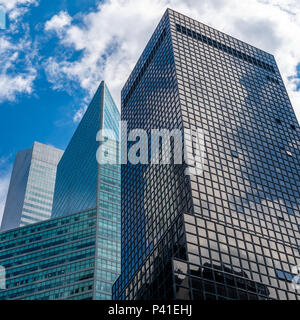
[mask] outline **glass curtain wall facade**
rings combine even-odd
[[[93,209],[49,220],[28,226],[8,231],[4,233],[0,234],[0,266],[4,267],[6,275],[5,284],[5,289],[0,290],[0,300],[74,300],[93,299],[94,282],[96,220],[97,220],[96,209]]]
[[[96,136],[100,128],[102,86],[100,85],[69,143],[61,160],[58,165],[53,204],[52,217],[56,217],[79,211],[96,207],[97,189],[97,175],[98,165],[96,157],[96,153],[100,143],[96,141]]]
[[[15,159],[11,178],[1,227],[1,231],[12,229],[45,220],[51,218],[54,189],[57,165],[63,153],[62,150],[36,142],[34,142],[33,147],[29,149],[23,150],[18,152]]]
[[[168,9],[155,31],[122,91],[122,120],[128,120],[128,130],[139,128],[145,129],[150,135],[150,129],[203,129],[205,149],[203,173],[196,176],[185,176],[185,165],[122,165],[122,265],[121,274],[113,288],[113,298],[118,299],[198,299],[203,300],[244,299],[300,299],[300,294],[292,286],[294,267],[299,265],[299,224],[300,220],[299,203],[299,139],[300,129],[275,60],[273,56],[181,14]],[[195,143],[192,143],[192,154],[196,153]]]
[[[95,260],[96,284],[94,288],[93,296],[95,300],[111,299],[111,288],[120,272],[120,243],[121,239],[120,214],[121,192],[120,184],[121,178],[121,169],[116,160],[113,164],[98,162],[95,155],[99,154],[99,160],[106,158],[111,160],[118,157],[119,131],[120,114],[105,83],[102,82],[71,140],[58,166],[57,178],[55,188],[52,217],[57,217],[78,211],[89,209],[97,209],[97,216],[96,251]],[[102,136],[106,148],[100,148],[101,144],[100,138],[96,139],[98,132],[105,129],[115,133]]]
[[[98,218],[97,223],[96,248],[97,252],[95,266],[95,272],[96,284],[94,288],[94,300],[103,300],[112,299],[112,286],[120,274],[121,268],[121,172],[121,167],[119,163],[120,119],[120,113],[116,106],[106,85],[103,88],[101,127],[102,131],[101,138],[104,144],[99,150],[98,156],[101,162],[98,166],[97,197],[97,208]]]

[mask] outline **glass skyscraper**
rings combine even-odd
[[[54,197],[52,217],[54,218],[89,209],[97,211],[97,220],[95,273],[96,283],[93,296],[97,300],[107,299],[111,298],[111,288],[118,274],[114,271],[120,271],[121,228],[120,223],[121,189],[121,168],[119,164],[119,132],[120,114],[104,81],[100,85],[70,142],[58,166]],[[109,279],[107,276],[107,268],[108,264],[113,269]],[[105,163],[104,158],[113,162]],[[99,130],[103,130],[103,134],[98,134]],[[97,161],[96,154],[100,162]]]
[[[1,231],[5,231],[48,219],[51,217],[53,197],[57,165],[64,151],[53,147],[35,141],[32,148],[20,151],[16,155],[8,192],[1,227]]]
[[[120,187],[121,169],[119,163],[119,130],[120,114],[104,82],[102,82],[63,155],[58,166],[53,205],[53,211],[51,219],[39,223],[5,232],[0,235],[0,267],[6,271],[5,289],[0,290],[0,299],[48,300],[67,299],[107,300],[112,298],[112,286],[120,272],[120,242],[121,234],[120,219],[121,191]]]
[[[127,120],[128,130],[138,128],[145,129],[150,136],[151,129],[202,129],[204,136],[203,173],[196,175],[186,175],[186,165],[168,165],[132,164],[122,165],[122,253],[121,274],[113,288],[113,298],[118,299],[191,299],[197,300],[256,299],[300,299],[300,293],[292,287],[295,269],[299,262],[299,242],[300,204],[299,183],[300,129],[275,60],[272,55],[247,44],[168,8],[122,90],[122,120]],[[191,138],[188,148],[190,154],[195,154],[195,141]]]

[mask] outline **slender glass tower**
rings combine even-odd
[[[95,270],[96,285],[94,287],[93,299],[99,300],[111,298],[111,289],[120,271],[120,251],[121,229],[120,224],[121,186],[121,168],[119,164],[119,134],[120,114],[104,81],[100,85],[71,140],[58,166],[53,205],[52,219],[85,210],[97,210]],[[113,271],[108,275],[107,268]]]
[[[300,129],[275,60],[272,55],[247,44],[183,15],[168,9],[164,15],[131,74],[122,91],[122,120],[127,120],[128,130],[139,128],[146,130],[149,135],[152,129],[181,129],[189,155],[196,155],[197,140],[187,138],[184,133],[188,129],[203,131],[204,151],[202,157],[203,169],[200,173],[187,175],[186,165],[168,165],[132,164],[122,165],[122,272],[113,288],[113,298],[118,299],[203,299],[207,300],[240,299],[300,299],[300,292],[296,290],[294,281],[299,263],[299,242],[300,202],[299,183]]]
[[[54,147],[42,144],[38,142],[34,142],[33,147],[29,149],[23,150],[18,152],[15,158],[14,165],[11,178],[1,227],[1,231],[5,231],[51,218],[52,205],[57,165],[63,153],[63,151]]]

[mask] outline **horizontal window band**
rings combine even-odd
[[[274,67],[258,59],[237,50],[221,43],[214,40],[208,37],[191,30],[178,24],[176,24],[176,30],[182,34],[183,34],[209,45],[229,54],[240,59],[252,64],[263,69],[271,72],[275,74],[276,73]]]

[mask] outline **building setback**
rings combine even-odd
[[[57,165],[63,153],[63,151],[54,147],[42,144],[38,142],[34,142],[33,147],[29,149],[23,150],[18,152],[15,158],[13,169],[1,226],[1,232],[41,221],[51,218],[53,197]]]
[[[122,165],[122,252],[121,275],[113,286],[113,299],[192,299],[196,300],[249,299],[300,299],[300,294],[292,287],[293,267],[299,265],[299,225],[300,221],[299,200],[299,139],[300,129],[275,60],[273,56],[265,52],[174,11],[168,9],[156,29],[122,91],[122,120],[128,121],[128,130],[137,128],[146,129],[149,135],[151,129],[203,129],[205,147],[203,172],[197,175],[185,176],[186,165]],[[194,143],[189,153],[196,153]]]

